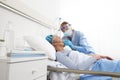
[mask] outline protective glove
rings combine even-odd
[[[52,35],[48,35],[47,37],[46,35],[46,40],[50,43],[52,43],[52,40],[53,36]]]
[[[83,47],[78,46],[80,47],[78,47],[77,45],[76,50],[83,53],[87,53],[87,50]]]
[[[68,46],[73,50],[80,51],[78,52],[86,53],[87,55],[87,50],[83,47],[78,46],[74,46],[70,40],[63,40],[64,44],[64,45]]]
[[[75,47],[70,40],[63,40],[64,44],[64,45],[68,46],[72,49],[76,48]]]

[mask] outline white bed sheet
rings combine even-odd
[[[79,80],[79,76],[81,75],[77,75],[73,73],[61,72],[49,72],[49,79],[52,80]],[[48,60],[48,66],[58,68],[68,68],[59,62],[57,61]]]

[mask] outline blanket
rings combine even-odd
[[[49,79],[52,80],[75,80],[79,79],[79,75],[78,74],[76,78],[76,75],[74,73],[60,72],[49,72]],[[48,60],[48,66],[58,68],[67,68],[67,67],[60,63],[61,62]]]
[[[105,59],[100,59],[102,60],[98,60],[93,66],[91,70],[96,71],[103,71],[112,72],[116,72],[120,73],[120,60],[111,60],[113,61]],[[113,79],[109,76],[97,76],[86,74],[82,76],[81,75],[80,80],[111,80]],[[119,78],[119,80],[120,80],[120,79]]]

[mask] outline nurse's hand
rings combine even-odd
[[[68,46],[72,49],[76,48],[75,47],[70,40],[63,40],[65,46],[66,45]]]

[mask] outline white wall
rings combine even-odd
[[[10,11],[0,6],[0,33],[7,27],[8,27],[15,32],[15,42],[14,40],[15,46],[14,46],[15,48],[18,47],[16,48],[20,47],[24,47],[24,43],[25,45],[23,38],[23,36],[30,35],[37,35],[38,37],[41,36],[45,37],[48,34],[52,33],[52,30],[51,29],[41,25],[42,24],[39,24],[26,18],[24,18],[24,17]],[[49,1],[49,4],[46,3],[48,3],[47,0],[41,1],[43,0],[39,1],[41,0],[38,1],[36,0],[37,2],[31,0],[30,2],[30,0],[27,2],[23,1],[27,6],[36,11],[41,14],[39,15],[42,16],[49,20],[51,20],[55,21],[58,16],[58,4],[57,6],[58,1]],[[44,20],[45,23],[48,20]],[[47,5],[47,6],[44,5],[48,4]],[[55,22],[54,24],[56,24]],[[49,23],[48,24],[49,26]]]
[[[42,26],[39,24],[23,17],[16,14],[5,9],[0,7],[0,23],[1,21],[0,28],[0,32],[2,28],[3,29],[6,29],[6,27],[9,27],[9,29],[14,31],[15,35],[14,33],[15,39],[15,43],[14,41],[15,45],[16,48],[16,46],[19,47],[23,47],[24,45],[24,43],[23,36],[28,35],[34,35],[45,36],[45,35],[50,33],[50,31],[52,31],[47,28],[43,26]]]
[[[85,34],[88,39],[89,43],[94,47],[95,51],[99,54],[103,54],[113,56],[115,58],[119,58],[120,60],[120,34],[119,36],[120,32],[120,0],[61,0],[61,5],[60,7],[61,11],[60,16],[65,20],[71,23],[73,27],[74,28],[81,31]]]
[[[42,17],[47,17],[45,18],[51,21],[53,25],[57,25],[58,23],[59,12],[60,8],[59,10],[60,5],[59,0],[20,0],[23,2],[28,6],[40,13],[42,15],[44,16]],[[57,27],[59,26],[54,26]]]

